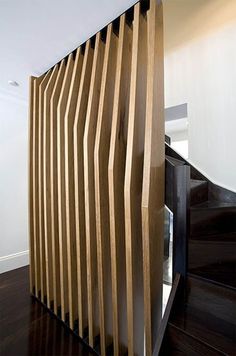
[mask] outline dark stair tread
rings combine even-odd
[[[171,324],[181,329],[185,332],[207,344],[211,345],[222,352],[232,354],[235,349],[236,313],[236,294],[234,290],[210,283],[198,278],[190,277],[188,278],[186,300],[182,299],[178,301],[174,307],[170,320]]]
[[[167,160],[175,166],[184,165],[185,163],[186,162],[177,159],[167,155],[165,156]]]
[[[198,187],[203,185],[207,185],[208,183],[207,181],[203,180],[196,179],[192,179],[190,180],[191,188],[193,188]]]
[[[167,335],[166,336],[165,344],[161,353],[160,356],[174,356],[178,355],[195,356],[220,356],[225,355],[223,356],[228,356],[227,354],[218,350],[211,345],[207,344],[207,343],[192,335],[170,323],[168,323]]]
[[[236,232],[236,206],[234,203],[230,203],[213,201],[206,201],[206,202],[194,205],[190,209],[190,235],[192,236],[209,235],[214,234],[212,235]]]
[[[217,263],[205,265],[200,267],[190,268],[189,271],[192,275],[196,275],[204,279],[214,283],[217,283],[224,287],[233,288],[235,289],[235,299],[236,297],[236,261],[226,261],[222,263],[221,264]]]
[[[192,179],[190,181],[190,192],[191,202],[191,206],[195,206],[197,204],[204,202],[208,200],[208,182],[204,180],[200,180]]]
[[[188,270],[193,274],[221,284],[230,287],[236,288],[236,232],[227,233],[223,232],[220,234],[209,234],[210,231],[213,231],[214,227],[209,225],[208,224],[209,231],[202,234],[198,230],[199,235],[196,235],[196,228],[195,233],[190,236],[188,242]],[[221,224],[223,230],[225,230],[224,224]],[[204,222],[201,227],[199,228],[204,228]]]
[[[235,242],[236,244],[236,232],[220,232],[218,233],[213,234],[207,235],[209,234],[204,235],[204,232],[202,235],[196,236],[190,236],[190,241],[192,241],[193,240],[195,242],[199,241],[204,242],[213,242],[211,243],[218,242]]]
[[[236,205],[235,203],[225,202],[213,201],[209,200],[195,205],[191,207],[191,211],[192,209],[193,211],[199,209],[205,210],[212,209],[221,209],[225,211],[227,209],[232,209],[236,211]]]

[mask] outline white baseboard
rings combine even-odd
[[[4,256],[0,257],[0,274],[18,268],[22,267],[29,264],[29,252],[28,250],[13,254],[6,256]]]

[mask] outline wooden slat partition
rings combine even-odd
[[[74,173],[75,195],[75,212],[77,259],[77,272],[78,294],[78,310],[79,332],[80,337],[83,337],[85,328],[88,326],[87,280],[86,277],[87,272],[86,261],[86,250],[85,227],[85,214],[84,191],[84,170],[83,147],[83,141],[88,100],[88,98],[94,50],[91,46],[91,42],[89,39],[86,44],[79,91],[75,116],[74,129]]]
[[[70,87],[68,101],[65,116],[65,154],[64,158],[65,164],[65,182],[66,204],[66,224],[67,246],[68,274],[69,309],[69,318],[70,328],[73,329],[75,319],[77,319],[77,271],[76,250],[75,227],[75,221],[74,178],[74,166],[73,143],[73,130],[76,107],[77,100],[80,82],[82,64],[83,62],[83,56],[81,47],[77,50],[76,54],[73,72]]]
[[[39,86],[39,109],[38,132],[39,137],[38,154],[38,191],[39,211],[38,209],[39,217],[39,237],[40,259],[40,264],[41,288],[40,293],[42,302],[45,302],[46,292],[46,266],[45,243],[45,235],[44,212],[44,173],[43,175],[44,169],[44,142],[43,138],[45,121],[46,121],[44,109],[44,104],[45,98],[44,93],[51,76],[52,71],[50,70],[45,76]]]
[[[53,300],[53,271],[52,264],[53,260],[52,255],[52,245],[51,222],[51,197],[50,174],[50,127],[51,129],[50,120],[50,103],[51,97],[54,87],[58,72],[58,67],[57,64],[54,68],[45,90],[44,95],[44,113],[43,136],[43,178],[44,184],[43,188],[44,204],[44,226],[45,248],[46,270],[46,285],[47,305],[50,309],[50,304]]]
[[[126,154],[127,136],[129,97],[132,34],[130,27],[126,24],[126,16],[125,14],[120,17],[120,21],[115,82],[115,87],[110,146],[108,171],[109,187],[110,226],[111,263],[112,279],[112,297],[113,319],[113,332],[114,354],[118,355],[124,350],[124,346],[127,345],[127,317],[126,294],[126,275],[124,259],[125,253],[124,200],[124,182]]]
[[[30,291],[37,297],[85,341],[101,355],[152,355],[155,347],[162,313],[163,216],[164,202],[164,130],[162,8],[161,1],[150,0],[139,2],[83,44],[40,78],[30,78],[29,143],[29,222],[30,244]]]
[[[111,273],[109,227],[108,183],[108,164],[110,141],[112,114],[114,91],[114,79],[116,63],[117,41],[118,40],[112,29],[112,23],[107,28],[105,51],[102,74],[101,88],[98,112],[97,127],[96,133],[94,154],[95,182],[95,196],[96,218],[97,253],[98,275],[99,303],[99,315],[100,333],[101,353],[105,355],[106,348],[111,341],[112,329],[112,307],[111,284]]]
[[[39,132],[38,128],[39,124],[39,86],[43,78],[44,77],[35,78],[33,86],[33,126],[32,149],[32,182],[33,208],[33,235],[30,236],[30,240],[33,240],[34,248],[34,257],[35,285],[35,293],[36,297],[40,297],[39,293],[41,289],[41,279],[40,256],[40,250],[39,227],[39,206],[38,183],[39,179],[38,172],[39,167],[38,160],[39,156],[38,152],[39,148]],[[31,280],[34,278],[31,276]]]
[[[164,76],[163,55],[163,41],[162,4],[157,5],[156,0],[150,0],[150,8],[147,12],[147,83],[146,106],[145,144],[144,155],[143,183],[142,194],[142,218],[143,236],[144,290],[144,311],[145,341],[146,353],[151,355],[153,353],[162,316],[162,291],[163,269],[163,262],[164,240],[159,236],[163,236],[164,206],[164,179],[165,156],[163,143],[164,139],[164,94],[163,89],[164,85],[163,80]]]
[[[29,177],[29,214],[28,218],[29,222],[29,237],[34,236],[34,211],[33,207],[34,203],[33,184],[33,171],[34,153],[33,149],[34,145],[33,138],[34,140],[34,86],[35,78],[30,76],[29,85],[29,150],[28,161],[29,165],[28,169]],[[29,254],[30,264],[30,292],[33,293],[35,289],[35,259],[34,254],[35,250],[34,239],[30,238],[29,242],[30,246]]]
[[[84,136],[83,142],[84,146],[84,182],[85,204],[85,217],[86,239],[87,269],[88,306],[88,318],[89,340],[89,345],[94,346],[94,339],[99,333],[98,299],[97,265],[96,229],[95,195],[94,180],[94,150],[98,110],[101,79],[102,66],[104,54],[104,44],[101,39],[101,33],[99,32],[96,36],[94,57],[93,62],[87,111]]]
[[[60,265],[61,297],[61,312],[62,320],[65,321],[66,319],[66,315],[69,311],[68,290],[68,271],[67,246],[66,223],[66,207],[65,184],[65,115],[68,98],[69,94],[70,84],[72,76],[74,64],[73,54],[70,55],[67,61],[66,70],[61,89],[61,92],[57,108],[57,154],[57,159],[58,175],[53,179],[58,179],[58,211],[59,233],[59,247]]]
[[[65,60],[63,60],[60,65],[57,78],[55,84],[52,95],[50,105],[50,147],[50,166],[51,172],[50,176],[51,188],[51,224],[52,246],[53,253],[52,258],[53,267],[52,265],[53,277],[53,295],[54,313],[57,314],[58,312],[58,307],[62,306],[61,305],[60,274],[59,237],[59,233],[58,210],[58,180],[54,178],[58,176],[57,155],[57,108],[62,86],[63,81],[65,73]]]
[[[143,284],[142,245],[141,205],[143,166],[144,142],[146,95],[147,65],[146,67],[147,55],[146,45],[147,37],[147,29],[146,20],[142,14],[140,3],[137,3],[134,8],[133,33],[131,71],[130,93],[127,146],[124,190],[125,204],[125,222],[126,244],[126,265],[127,287],[127,308],[128,330],[128,347],[130,355],[144,353],[143,305]]]

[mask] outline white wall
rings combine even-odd
[[[28,77],[31,75],[38,76],[44,73],[52,66],[92,36],[134,4],[138,0],[39,0],[35,1],[29,0],[0,0],[0,12],[1,16],[0,25],[0,42],[1,46],[0,67],[0,91],[14,92],[14,88],[9,87],[8,80],[16,80],[20,85],[16,90],[22,97],[27,98],[28,84]]]
[[[188,103],[189,132],[189,153],[190,161],[215,182],[236,191],[236,44],[236,0],[164,0],[165,46],[165,77],[166,107]],[[27,146],[28,124],[27,103],[14,97],[0,94],[0,251],[0,272],[15,268],[28,263],[28,252],[27,171],[27,158],[28,150]]]
[[[236,0],[164,0],[165,49],[165,89],[166,107],[188,103],[189,137],[189,158],[192,163],[216,183],[236,191]]]
[[[0,273],[28,264],[28,192],[27,188],[28,180],[27,174],[28,174],[27,160],[28,150],[28,112],[27,103],[12,96],[6,96],[0,93],[0,231]]]
[[[0,1],[0,41],[1,45],[0,68],[0,273],[23,265],[28,263],[27,199],[27,157],[28,151],[27,140],[28,128],[27,107],[25,102],[21,101],[15,97],[27,98],[28,82],[28,77],[33,74],[37,76],[43,73],[68,53],[69,53],[136,2],[136,0],[102,0],[98,1],[88,0],[84,1],[72,0],[67,1],[45,0],[33,2],[29,0],[13,0],[9,1]],[[19,82],[19,87],[11,87],[7,84],[10,79]]]

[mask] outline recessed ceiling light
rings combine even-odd
[[[19,85],[16,81],[10,80],[9,79],[8,84],[15,87],[18,87]]]

